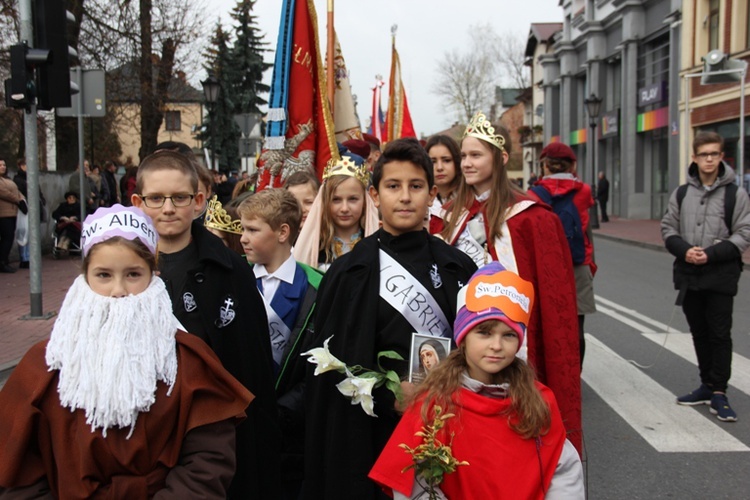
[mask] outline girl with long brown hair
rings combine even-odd
[[[444,218],[441,224],[431,224],[431,231],[439,233],[446,241],[462,250],[480,266],[491,261],[497,261],[533,284],[537,293],[537,307],[531,312],[526,339],[520,347],[519,357],[528,360],[540,380],[553,390],[558,399],[565,424],[574,445],[581,451],[580,362],[575,284],[567,240],[559,219],[548,206],[530,199],[510,182],[507,171],[511,150],[510,136],[502,126],[493,124],[479,111],[468,125],[461,143],[461,180],[455,199],[444,207]]]
[[[416,498],[423,490],[413,469],[406,470],[412,459],[402,448],[402,443],[412,449],[421,444],[423,436],[415,434],[433,422],[436,406],[440,406],[442,415],[451,414],[437,438],[452,448],[451,453],[458,461],[469,462],[445,476],[440,488],[448,498],[544,498],[547,494],[554,498],[583,498],[583,477],[581,463],[573,446],[566,440],[564,426],[552,391],[535,380],[534,371],[516,355],[522,342],[534,303],[534,288],[532,284],[494,262],[477,271],[458,296],[454,335],[457,348],[429,374],[421,385],[369,476],[383,487],[408,498]]]

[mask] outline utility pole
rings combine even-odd
[[[38,148],[37,113],[36,100],[31,100],[24,114],[25,156],[27,164],[27,193],[30,264],[30,313],[26,318],[31,319],[46,319],[53,314],[44,316],[42,302],[40,215],[39,167]],[[34,39],[31,0],[19,0],[20,30],[21,41],[27,43],[30,47],[34,45]]]

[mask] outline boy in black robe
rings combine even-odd
[[[455,316],[457,292],[477,269],[472,260],[459,250],[430,235],[423,226],[436,191],[431,159],[415,139],[401,139],[390,142],[374,167],[370,194],[382,215],[382,228],[356,245],[353,250],[335,261],[324,277],[319,288],[314,347],[321,347],[325,339],[333,336],[329,343],[330,352],[349,366],[358,365],[372,369],[377,367],[376,353],[392,349],[408,360],[413,332],[449,337]],[[368,416],[359,405],[354,405],[334,387],[344,377],[335,371],[313,376],[314,366],[309,366],[307,378],[306,410],[307,414],[304,499],[361,499],[388,498],[366,476],[399,420],[393,394],[383,387],[373,390],[375,418]],[[438,323],[428,318],[424,303],[413,294],[420,286],[432,296],[430,302],[441,310],[443,320]],[[408,370],[408,361],[382,360],[383,368],[396,370],[404,381]],[[401,382],[407,393],[410,384]]]

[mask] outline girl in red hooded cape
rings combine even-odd
[[[585,499],[581,462],[575,449],[565,436],[565,431],[555,397],[547,387],[535,380],[533,369],[516,356],[522,342],[534,303],[534,286],[494,262],[478,270],[458,295],[454,337],[458,347],[427,376],[368,476],[396,499],[428,498],[426,479],[417,476],[412,465],[415,459],[404,445],[413,450],[423,443],[425,428],[432,425],[435,407],[440,406],[443,415],[451,414],[436,436],[442,444],[450,446],[452,456],[461,463],[454,472],[445,474],[436,498],[463,499],[537,499],[550,498]]]

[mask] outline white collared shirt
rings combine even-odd
[[[296,269],[296,261],[291,253],[287,260],[273,273],[269,273],[264,265],[260,264],[254,265],[253,270],[256,278],[262,279],[263,295],[269,305],[272,300],[282,281],[292,285]]]

